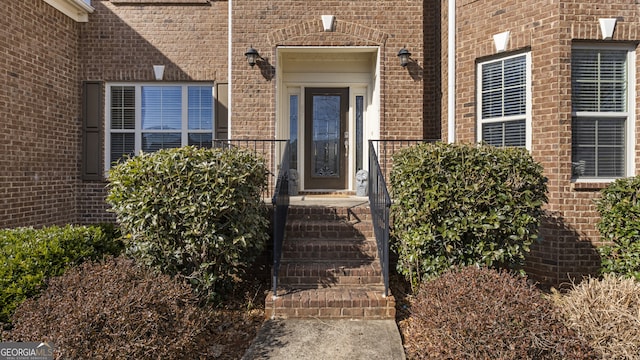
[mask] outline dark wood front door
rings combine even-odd
[[[345,88],[306,88],[305,93],[305,155],[304,159],[305,167],[305,189],[314,189],[341,190],[346,188],[346,174],[347,152],[345,140],[347,139],[346,129],[349,89]]]

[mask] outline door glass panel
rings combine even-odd
[[[356,171],[363,169],[363,120],[364,106],[363,102],[364,98],[363,96],[356,96],[356,104],[355,108],[356,118]]]
[[[318,177],[340,177],[340,133],[341,129],[340,124],[341,117],[340,110],[340,101],[341,97],[338,95],[313,95],[312,116],[313,120],[312,129],[312,162],[313,176]]]
[[[290,169],[297,169],[298,155],[297,156],[298,136],[298,95],[290,95],[290,106],[289,110],[290,124],[290,150],[291,158]]]

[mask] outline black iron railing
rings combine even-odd
[[[403,149],[422,143],[432,143],[437,142],[440,140],[420,139],[400,139],[388,140],[370,140],[374,147],[385,179],[389,179],[392,163],[392,159],[394,154]]]
[[[370,208],[379,257],[381,264],[382,273],[384,285],[384,297],[388,296],[389,288],[389,240],[390,218],[390,210],[392,202],[386,183],[385,178],[389,177],[394,153],[400,150],[420,143],[429,142],[434,142],[437,140],[369,140],[369,188],[368,188]]]
[[[278,277],[281,255],[289,204],[289,185],[288,181],[290,165],[290,144],[289,140],[233,139],[235,140],[214,140],[212,145],[217,148],[234,147],[238,147],[248,149],[257,155],[262,157],[266,160],[268,169],[275,169],[275,173],[270,171],[268,172],[267,187],[263,196],[266,199],[270,198],[273,206],[273,278],[273,290],[274,298],[277,294]]]
[[[379,257],[383,277],[384,287],[384,297],[388,296],[389,288],[389,221],[391,201],[380,165],[373,142],[369,141],[369,189],[368,189],[370,208]]]
[[[289,204],[289,177],[290,155],[290,144],[287,142],[281,158],[279,170],[277,177],[274,193],[272,200],[273,208],[273,262],[272,275],[273,297],[277,297],[278,277],[284,237]]]

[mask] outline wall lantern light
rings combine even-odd
[[[247,50],[244,55],[245,55],[248,63],[251,67],[254,67],[258,60],[258,59],[263,60],[264,60],[260,55],[258,51],[251,46],[247,49]]]
[[[407,49],[403,47],[398,53],[397,56],[398,56],[400,60],[400,64],[402,67],[406,67],[408,65],[410,58],[411,54]]]

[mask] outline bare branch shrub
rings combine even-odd
[[[557,312],[550,301],[538,290],[527,283],[525,278],[504,272],[471,266],[447,272],[421,285],[411,305],[411,314],[401,325],[405,340],[405,347],[410,359],[596,359],[595,354],[584,339],[563,325]]]
[[[560,308],[568,326],[588,338],[591,345],[604,359],[640,359],[640,283],[633,279],[611,274],[605,274],[602,280],[590,278],[573,287],[571,291],[562,295],[558,294],[553,298]]]
[[[209,314],[197,305],[197,299],[189,285],[175,280],[166,275],[160,275],[136,265],[132,260],[117,258],[101,263],[88,263],[68,271],[62,276],[51,280],[47,289],[39,298],[27,300],[17,309],[13,319],[14,328],[3,336],[3,340],[22,341],[48,341],[54,343],[56,359],[191,359],[206,358],[208,349],[212,345],[211,332],[208,327]]]

